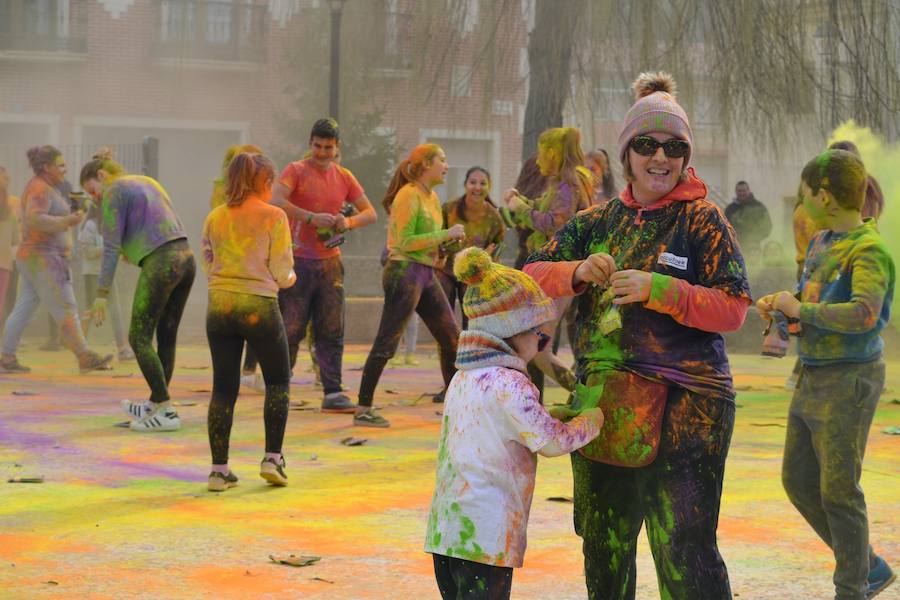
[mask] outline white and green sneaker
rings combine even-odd
[[[283,456],[277,461],[272,458],[265,458],[261,461],[260,472],[260,476],[272,485],[283,487],[288,485],[288,479],[285,470],[285,462]]]
[[[215,471],[210,473],[208,480],[208,490],[214,492],[220,492],[229,489],[238,485],[238,478],[230,470],[227,475]]]

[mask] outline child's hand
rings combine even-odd
[[[548,406],[548,413],[554,418],[560,421],[565,422],[581,414],[580,410],[573,409],[567,405],[563,404]]]
[[[793,295],[788,292],[781,292],[775,296],[774,308],[782,313],[789,318],[798,319],[800,315],[801,302]]]
[[[580,412],[580,416],[586,417],[588,419],[595,422],[598,428],[602,428],[604,421],[604,415],[602,411],[598,406],[593,408],[585,409]]]

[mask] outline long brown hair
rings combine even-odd
[[[262,192],[265,187],[274,181],[275,175],[275,168],[273,162],[261,153],[241,152],[234,156],[228,169],[225,193],[228,206],[240,206],[249,196]]]
[[[419,144],[410,152],[409,156],[398,165],[382,200],[382,206],[389,215],[395,197],[401,188],[407,184],[416,181],[424,172],[442,149],[436,143]]]
[[[539,137],[538,142],[539,153],[548,153],[555,163],[557,168],[556,176],[550,176],[550,185],[553,186],[555,177],[560,182],[567,183],[579,196],[577,209],[588,208],[593,192],[592,176],[589,171],[583,166],[585,161],[580,141],[580,133],[578,129],[569,127],[546,129]]]

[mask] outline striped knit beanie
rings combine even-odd
[[[454,258],[454,273],[457,279],[468,286],[463,301],[463,310],[469,321],[469,329],[484,331],[502,339],[509,338],[555,319],[555,310],[551,300],[531,277],[523,272],[494,262],[483,249],[472,247],[459,252]]]
[[[668,73],[641,73],[632,85],[637,100],[626,114],[621,132],[618,138],[619,158],[624,162],[631,140],[640,135],[655,132],[667,133],[690,144],[691,150],[684,158],[683,168],[686,169],[690,161],[693,145],[692,132],[687,115],[675,98],[675,81]]]

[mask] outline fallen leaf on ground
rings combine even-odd
[[[39,395],[35,392],[24,390],[15,390],[10,393],[15,396],[34,396]]]
[[[751,426],[762,427],[785,427],[785,425],[780,423],[750,423]]]
[[[111,378],[129,378],[133,376],[133,373],[128,373],[126,374],[116,374],[111,376]]]
[[[554,496],[549,498],[548,496],[547,501],[563,503],[573,503],[573,498],[564,496]]]
[[[311,580],[315,581],[319,581],[331,584],[333,584],[336,582],[319,577],[312,577]]]
[[[209,369],[209,365],[184,365],[179,368],[181,368],[189,370],[204,370]]]
[[[400,393],[400,392],[393,390],[389,389],[385,389],[384,392],[388,394],[397,395],[401,394]]]
[[[900,435],[900,427],[896,426],[891,426],[891,427],[884,428],[883,433],[890,435]]]
[[[339,442],[343,445],[348,446],[361,446],[367,442],[367,438],[358,438],[351,436],[344,438]]]
[[[199,388],[197,389],[193,389],[189,390],[190,392],[195,393],[211,393],[211,389]]]
[[[7,483],[44,483],[44,476],[37,476],[35,477],[14,477],[7,479]]]
[[[300,567],[308,566],[316,563],[320,561],[322,557],[314,556],[297,556],[292,554],[287,556],[281,556],[269,555],[270,560],[275,563],[289,566]]]
[[[53,586],[59,585],[59,583],[55,581],[51,580],[49,580],[43,583],[50,585],[55,585]]]

